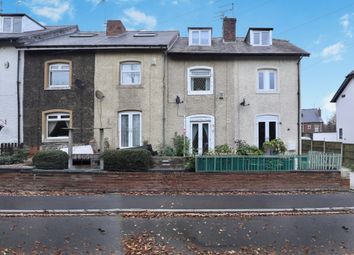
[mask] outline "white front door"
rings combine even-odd
[[[190,141],[191,151],[193,154],[197,154],[201,155],[207,153],[209,150],[214,149],[214,120],[213,116],[205,115],[196,115],[187,117],[187,136]]]

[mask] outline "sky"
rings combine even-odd
[[[237,18],[237,36],[244,37],[249,27],[273,27],[273,38],[284,39],[311,53],[310,57],[303,59],[301,63],[302,108],[321,108],[324,120],[328,120],[335,111],[335,105],[330,100],[343,81],[346,75],[354,69],[354,0],[212,0],[17,0],[0,0],[4,14],[18,12],[25,13],[45,25],[60,25],[75,24],[79,25],[81,31],[104,31],[106,19],[121,19],[128,30],[179,30],[182,36],[186,36],[188,27],[199,26],[213,27],[213,36],[221,37],[222,19],[223,15]]]

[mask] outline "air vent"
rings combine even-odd
[[[142,32],[134,34],[134,37],[154,37],[158,34],[155,33],[147,32]]]
[[[69,36],[75,38],[81,37],[79,38],[84,37],[93,37],[97,35],[96,33],[77,33]]]

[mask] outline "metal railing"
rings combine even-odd
[[[279,172],[301,170],[339,170],[341,167],[341,155],[332,153],[318,153],[312,152],[305,155],[275,155],[270,156],[266,155],[260,156],[240,156],[236,155],[214,156],[196,156],[195,165],[196,172]]]

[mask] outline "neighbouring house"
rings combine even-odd
[[[67,26],[44,26],[25,14],[0,14],[0,103],[0,143],[17,143],[19,144],[23,142],[23,80],[25,56],[22,46],[28,43],[39,41],[66,33],[75,28]]]
[[[321,109],[313,108],[311,109],[302,109],[301,112],[301,127],[302,137],[307,137],[313,139],[313,134],[316,133],[323,132],[323,121],[321,115]]]
[[[337,140],[347,143],[354,143],[354,124],[353,120],[354,98],[354,70],[345,77],[345,79],[332,99],[331,102],[336,104],[336,122]]]
[[[98,130],[94,135],[94,129],[105,128],[105,143],[112,148],[123,148],[143,145],[143,141],[147,141],[155,146],[162,143],[162,137],[164,74],[166,59],[165,52],[178,36],[178,32],[172,31],[153,32],[141,31],[126,31],[121,21],[107,21],[107,30],[103,32],[83,32],[79,31],[26,45],[25,93],[24,106],[24,132],[25,144],[31,146],[58,147],[68,142],[68,130],[62,128],[73,128],[73,139],[75,144],[88,144],[94,137],[99,140]]]
[[[298,151],[300,135],[300,97],[299,67],[301,58],[310,54],[285,40],[273,39],[273,28],[250,28],[245,37],[236,37],[236,18],[223,18],[223,34],[222,38],[214,37],[212,27],[192,27],[188,29],[188,37],[180,37],[168,52],[168,70],[167,74],[168,84],[166,100],[166,137],[169,143],[175,132],[180,134],[185,132],[192,144],[191,149],[196,153],[201,154],[213,149],[218,145],[227,144],[234,146],[236,140],[242,140],[261,148],[264,142],[277,138],[283,139],[289,150],[294,152]]]

